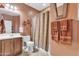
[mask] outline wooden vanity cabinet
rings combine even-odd
[[[4,40],[5,44],[4,42],[4,50],[5,48],[4,53],[5,57],[7,54],[7,56],[12,54],[9,52],[13,51],[11,49],[11,39],[7,40]]]
[[[10,39],[0,40],[0,56],[13,56],[18,55],[22,53],[22,38],[12,38],[14,39]]]
[[[1,47],[2,51],[1,49],[1,55],[4,56],[8,56],[13,55],[12,51],[13,53],[13,42],[12,44],[13,40],[11,39],[7,39],[9,40],[1,40],[1,44],[2,48]]]
[[[14,40],[13,39],[9,42],[11,43],[10,46],[10,55],[13,56],[14,54]]]
[[[21,53],[22,51],[22,42],[21,38],[16,38],[14,41],[14,55],[17,55]]]
[[[2,42],[2,56],[5,56],[5,40],[1,40]]]

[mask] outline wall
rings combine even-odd
[[[31,20],[31,17],[32,17],[40,12],[35,9],[33,9],[33,8],[26,5],[22,3],[15,3],[13,4],[12,2],[12,5],[16,6],[18,11],[20,14],[20,24],[21,28],[23,25],[23,21],[26,21],[27,23],[27,19]],[[30,24],[28,27],[27,24],[25,29],[24,27],[24,33],[22,34],[26,35],[30,35],[30,29],[29,31],[30,28]],[[29,13],[32,12],[32,14],[30,17]],[[27,28],[28,28],[28,29],[27,30]]]
[[[77,55],[77,52],[79,51],[77,51],[75,46],[74,45],[72,46],[66,46],[55,43],[57,42],[52,41],[51,37],[51,33],[50,34],[50,39],[51,39],[50,43],[51,47],[50,45],[51,49],[51,52],[50,50],[51,55]],[[68,8],[67,17],[60,20],[67,19],[69,19],[78,20],[77,13],[78,13],[78,9],[77,6],[78,8],[77,4],[73,3],[69,3],[71,4],[68,4]],[[54,5],[52,4],[50,4],[50,18],[51,16],[50,21],[50,25],[52,21],[56,20],[55,15]],[[76,32],[75,33],[74,31],[74,33],[75,36],[76,37],[77,35],[75,35],[76,34],[78,33],[76,33],[77,27],[77,25],[73,27],[75,27],[75,30]],[[58,7],[59,11],[61,7]],[[50,26],[50,31],[51,31],[51,27]],[[75,38],[73,38],[75,39],[77,38]]]
[[[76,3],[72,3],[68,5],[67,17],[66,18],[62,18],[65,19],[72,19],[77,20],[77,4]],[[56,20],[55,16],[55,12],[53,4],[50,4],[50,8],[51,6],[50,10],[51,14],[50,12],[51,21]],[[60,10],[61,7],[60,6],[58,10]],[[62,19],[61,19],[61,20],[62,20]]]

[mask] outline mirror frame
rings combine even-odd
[[[54,5],[56,17],[57,21],[59,19],[65,18],[67,15],[68,8],[68,4],[66,3],[65,2],[62,6],[62,10],[60,11],[62,11],[62,15],[59,15],[58,10],[57,3],[54,3]]]

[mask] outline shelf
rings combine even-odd
[[[65,39],[63,38],[70,39],[71,39],[71,36],[60,36],[60,38]]]
[[[51,35],[52,33],[52,39],[61,43],[66,44],[71,44],[72,42],[72,20],[60,20],[62,21],[58,21],[52,22],[51,31],[52,29],[51,33],[52,31]]]

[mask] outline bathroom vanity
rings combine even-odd
[[[0,56],[9,56],[7,55],[11,56],[18,55],[22,52],[22,37],[19,33],[18,35],[19,31],[20,23],[20,14],[16,12],[8,10],[4,8],[0,8],[0,19],[1,17],[0,22]]]
[[[0,56],[13,56],[18,55],[22,53],[22,37],[20,35],[14,34],[8,34],[10,35],[5,34],[1,34],[0,37]]]

